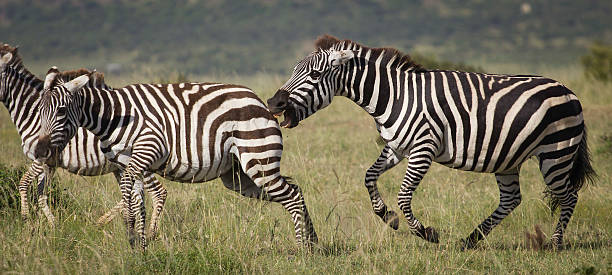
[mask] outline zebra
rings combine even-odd
[[[90,132],[82,128],[78,129],[74,138],[70,140],[66,147],[49,166],[37,161],[34,155],[34,149],[36,145],[40,126],[40,117],[37,111],[44,86],[51,84],[38,78],[27,69],[23,64],[17,48],[0,43],[0,99],[7,108],[21,138],[23,152],[30,159],[34,161],[21,179],[18,187],[21,201],[21,214],[23,219],[27,219],[29,212],[27,197],[27,190],[33,180],[39,179],[38,192],[38,205],[52,227],[55,223],[55,218],[47,205],[47,197],[44,193],[45,182],[52,177],[56,167],[62,168],[73,174],[88,176],[96,176],[112,172],[118,181],[121,176],[119,167],[108,162],[99,148],[99,140]],[[144,185],[153,198],[154,209],[148,234],[151,238],[155,236],[167,194],[166,190],[152,174],[147,174],[144,179]],[[112,209],[98,219],[98,224],[108,223],[124,207],[120,200]],[[83,69],[59,73],[56,77],[62,81],[68,81],[90,71]],[[88,84],[94,87],[106,87],[103,74],[97,72]]]
[[[591,165],[581,104],[573,93],[559,82],[541,76],[488,74],[438,70],[426,70],[414,62],[406,55],[393,48],[370,48],[349,40],[341,40],[329,35],[322,35],[315,43],[316,50],[297,63],[290,78],[267,102],[271,112],[277,117],[284,114],[281,127],[294,128],[302,120],[329,105],[335,95],[345,96],[361,107],[374,118],[380,135],[386,144],[379,157],[366,173],[365,184],[369,191],[375,213],[386,221],[392,215],[380,197],[376,188],[376,181],[381,174],[398,164],[404,158],[408,158],[408,167],[398,195],[398,204],[406,219],[412,233],[430,242],[439,243],[439,235],[433,227],[426,227],[412,214],[411,203],[413,193],[433,161],[455,169],[495,174],[500,192],[499,207],[466,238],[460,241],[461,249],[472,248],[521,203],[519,172],[522,162],[533,156],[537,157],[551,201],[551,211],[561,205],[561,214],[551,239],[553,248],[563,248],[563,235],[578,199],[578,192],[585,183],[592,183],[596,175]]]
[[[279,203],[292,215],[297,243],[309,247],[318,240],[299,186],[288,182],[280,173],[280,163],[283,146],[280,127],[263,102],[249,88],[238,85],[214,83],[136,84],[117,89],[108,89],[82,86],[90,79],[87,74],[64,84],[54,85],[44,95],[40,106],[41,126],[36,152],[36,158],[45,163],[55,150],[62,149],[78,127],[84,127],[99,137],[102,150],[109,159],[124,168],[121,187],[124,202],[129,208],[124,215],[131,247],[139,240],[142,250],[147,249],[143,231],[145,216],[141,182],[133,182],[146,171],[154,172],[170,180],[182,182],[197,183],[220,178],[226,188],[237,192],[246,197],[257,198]]]

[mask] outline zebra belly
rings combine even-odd
[[[209,181],[217,178],[231,168],[231,158],[227,150],[219,155],[219,152],[215,153],[211,159],[204,156],[209,156],[209,148],[205,148],[204,152],[198,152],[197,156],[200,158],[196,161],[193,159],[190,160],[185,157],[178,154],[172,154],[167,158],[158,161],[151,166],[151,171],[156,173],[167,179],[174,181],[188,183],[196,183]],[[172,152],[176,152],[174,149]]]

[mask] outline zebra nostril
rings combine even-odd
[[[35,150],[35,154],[34,154],[36,159],[48,158],[50,154],[49,150],[48,150],[42,146],[37,146]]]
[[[39,159],[43,158],[47,158],[49,157],[51,153],[49,149],[50,145],[50,137],[48,136],[42,136],[40,137],[39,138],[38,143],[35,148],[34,153],[35,158]]]
[[[278,109],[284,109],[287,105],[287,103],[283,101],[278,101],[280,102],[277,102],[275,107]]]
[[[267,100],[268,105],[271,109],[276,111],[280,111],[284,110],[287,106],[288,98],[290,93],[284,90],[278,90],[276,94],[271,98]]]

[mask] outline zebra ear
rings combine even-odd
[[[338,51],[334,51],[330,53],[330,58],[329,56],[330,64],[333,66],[337,66],[345,64],[345,63],[355,57],[353,51],[349,50],[340,50]]]
[[[6,53],[4,56],[3,55],[0,59],[0,65],[4,66],[4,65],[8,64],[8,62],[12,59],[13,55],[11,52]]]
[[[59,73],[59,70],[57,69],[58,68],[54,66],[49,69],[45,78],[43,89],[47,90],[48,88],[49,90],[56,77]]]
[[[90,75],[86,74],[78,77],[62,85],[68,89],[70,93],[74,93],[78,91],[89,82],[89,76]]]

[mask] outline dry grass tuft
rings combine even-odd
[[[545,241],[547,238],[546,236],[541,229],[541,226],[538,224],[534,226],[535,232],[536,233],[530,233],[530,232],[526,230],[525,233],[525,247],[528,249],[539,250],[543,249],[545,245]]]

